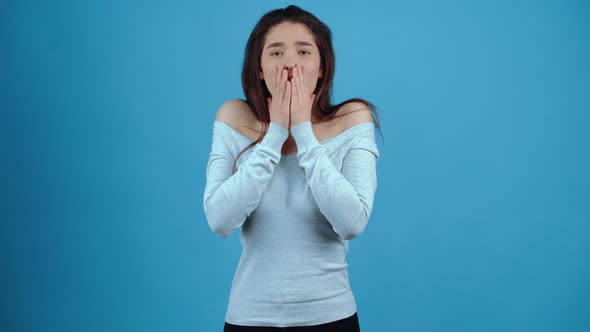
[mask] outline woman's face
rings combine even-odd
[[[305,25],[300,23],[284,22],[276,25],[269,30],[266,35],[261,58],[261,66],[260,79],[264,81],[271,95],[274,94],[273,90],[273,85],[275,78],[275,67],[283,68],[288,70],[288,80],[292,79],[292,68],[296,63],[299,68],[302,64],[307,81],[307,87],[310,95],[314,92],[318,79],[322,77],[320,53],[313,36]]]

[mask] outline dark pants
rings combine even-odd
[[[357,312],[355,314],[347,318],[336,321],[318,325],[295,327],[268,327],[246,326],[235,325],[225,322],[224,332],[277,332],[281,331],[298,332],[330,332],[334,331],[341,332],[360,332],[360,329]]]

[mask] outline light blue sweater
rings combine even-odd
[[[290,127],[298,151],[287,155],[281,155],[282,145],[288,137],[289,130],[271,121],[267,134],[260,142],[246,151],[238,160],[236,173],[232,174],[232,164],[237,155],[251,140],[223,122],[215,120],[213,128],[213,140],[206,171],[206,185],[203,202],[208,223],[212,231],[224,238],[240,227],[240,241],[243,249],[233,280],[225,320],[234,325],[284,327],[316,325],[331,322],[351,316],[358,310],[349,283],[346,258],[350,239],[359,235],[366,227],[372,208],[377,185],[376,164],[379,152],[375,143],[373,123],[361,123],[320,142],[316,139],[309,121]]]

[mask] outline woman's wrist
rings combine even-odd
[[[288,122],[286,123],[281,122],[273,120],[271,120],[271,123],[273,123],[287,130],[289,129],[289,124]]]
[[[290,131],[297,145],[298,149],[302,151],[308,147],[319,143],[313,131],[311,121],[307,120],[309,121],[302,122],[295,125],[291,126]]]
[[[289,135],[289,130],[276,123],[271,121],[267,132],[262,140],[259,144],[262,144],[270,148],[275,151],[280,151],[284,142],[286,141]]]

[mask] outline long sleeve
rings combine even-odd
[[[344,158],[341,172],[336,168],[327,154],[326,148],[317,141],[311,126],[311,122],[307,121],[291,127],[291,133],[297,144],[297,156],[300,166],[304,169],[309,187],[321,212],[331,224],[335,232],[344,239],[349,240],[361,234],[365,228],[372,210],[375,192],[377,187],[376,164],[379,154],[374,137],[374,125],[363,126],[362,130],[353,137],[351,145]]]
[[[228,236],[236,229],[242,226],[246,219],[258,205],[262,194],[271,179],[274,168],[280,160],[282,146],[290,133],[287,129],[271,121],[268,131],[262,140],[254,146],[248,158],[239,166],[237,171],[232,176],[232,167],[234,159],[228,142],[231,131],[221,123],[216,121],[214,125],[212,147],[209,157],[206,172],[206,185],[203,198],[204,209],[209,226],[213,232],[224,238]]]

